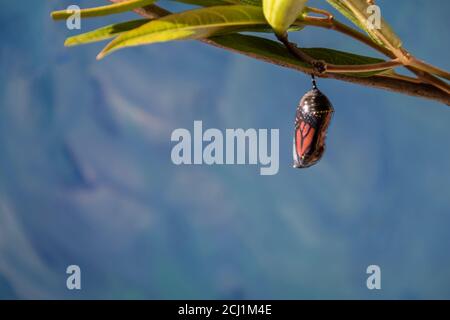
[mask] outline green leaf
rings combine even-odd
[[[237,34],[229,34],[231,35],[216,36],[209,39],[220,45],[242,54],[259,58],[263,60],[275,61],[281,65],[288,66],[296,66],[303,70],[310,68],[308,64],[291,55],[287,49],[280,43],[267,39],[254,36]],[[385,60],[345,52],[326,48],[301,48],[308,54],[315,59],[338,65],[359,65],[379,63]],[[350,73],[346,74],[360,77],[365,77],[384,72],[385,71],[373,71],[375,72],[357,73]]]
[[[150,22],[130,31],[121,34],[114,40],[96,57],[100,59],[114,51],[125,47],[177,40],[206,38],[211,36],[250,29],[260,26],[268,25],[260,8],[255,6],[235,5],[230,6],[218,6],[185,11],[177,14],[173,14]]]
[[[366,0],[326,0],[339,11],[356,25],[367,32],[375,42],[391,49],[396,49],[401,47],[402,43],[398,36],[394,33],[391,27],[381,18],[380,29],[368,27],[368,20],[372,13],[367,11],[367,10],[370,5]]]
[[[263,0],[263,9],[265,17],[276,33],[283,34],[301,14],[306,4],[307,0]]]
[[[176,2],[205,7],[216,6],[229,5],[233,5],[240,4],[240,0],[171,0],[175,2]]]
[[[158,0],[128,0],[126,1],[120,2],[112,4],[99,7],[84,9],[80,10],[80,15],[82,18],[103,16],[108,15],[126,12],[132,10],[150,5]],[[67,10],[62,10],[58,11],[51,12],[51,17],[55,20],[59,20],[66,19],[73,15],[73,11]]]
[[[327,0],[327,2],[331,5],[348,19],[358,27],[363,30],[367,29],[366,28],[365,25],[360,23],[360,22],[350,10],[343,4],[341,0]]]
[[[104,40],[109,39],[119,34],[136,28],[141,26],[149,21],[149,19],[140,19],[126,22],[109,25],[95,30],[68,38],[65,42],[65,46],[73,46],[95,42]]]
[[[241,4],[257,6],[261,7],[262,5],[262,0],[171,0],[176,2],[205,7],[213,6],[230,5],[236,5]]]
[[[262,0],[170,0],[176,2],[189,4],[204,7],[216,6],[225,5],[234,5],[238,4],[255,6],[262,7]],[[262,27],[258,27],[246,29],[246,31],[253,32],[262,32],[273,33],[273,28],[269,25]],[[287,31],[300,31],[305,27],[302,25],[292,25]]]
[[[262,0],[240,0],[240,3],[243,4],[257,6],[262,7]]]

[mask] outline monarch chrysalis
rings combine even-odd
[[[321,158],[325,149],[325,144],[326,132],[332,117],[334,110],[332,105],[328,99],[317,87],[314,77],[312,75],[312,80],[313,88],[302,97],[296,110],[295,127],[295,132],[293,142],[293,146],[294,168],[307,168],[317,163]]]

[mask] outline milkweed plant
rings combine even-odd
[[[141,16],[136,19],[105,26],[89,32],[70,37],[64,42],[67,47],[107,40],[111,40],[98,55],[96,59],[101,59],[118,50],[129,47],[179,40],[197,40],[213,46],[252,57],[270,63],[297,70],[304,73],[324,78],[330,78],[393,91],[434,100],[450,106],[449,72],[418,59],[403,46],[400,38],[380,15],[380,8],[371,0],[323,0],[339,11],[351,23],[345,24],[337,20],[331,13],[322,8],[307,7],[308,0],[172,0],[190,5],[191,9],[180,12],[171,12],[163,8],[165,1],[149,0],[112,0],[100,7],[82,9],[77,12],[68,9],[52,12],[51,17],[56,20],[67,20],[75,14],[81,19],[98,17],[132,11]],[[343,34],[372,48],[386,57],[382,59],[326,48],[305,48],[289,40],[289,33],[300,32],[306,28],[322,28]],[[400,73],[395,69],[403,67],[411,71],[409,76]],[[272,38],[260,35],[263,33],[273,34]]]

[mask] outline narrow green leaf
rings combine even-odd
[[[368,24],[368,20],[372,13],[367,11],[367,10],[370,5],[366,0],[326,0],[356,25],[367,32],[375,42],[389,48],[398,48],[402,46],[402,43],[398,36],[394,33],[391,27],[381,18],[380,28],[369,28]]]
[[[301,14],[306,4],[307,0],[263,0],[263,9],[265,17],[276,33],[283,34]]]
[[[204,7],[216,6],[229,5],[233,5],[240,4],[240,0],[173,0],[171,1],[192,5]]]
[[[365,25],[358,20],[358,18],[354,15],[352,11],[343,4],[341,0],[328,0],[326,1],[342,14],[355,25],[367,33],[370,38],[376,43],[382,46],[383,46],[383,43],[377,38],[367,31],[366,25]]]
[[[225,5],[234,5],[238,4],[255,6],[262,7],[262,0],[170,0],[172,1],[182,3],[199,6],[203,7],[207,7]],[[262,27],[261,26],[253,28],[246,29],[246,31],[253,32],[262,32],[273,33],[273,28],[269,25]],[[305,26],[293,25],[286,31],[298,31],[302,30]]]
[[[302,68],[311,68],[308,64],[291,55],[283,45],[277,42],[267,39],[254,36],[237,34],[228,34],[230,35],[216,36],[210,39],[218,44],[245,55],[254,56],[264,59],[268,59],[272,61],[277,61],[280,65],[293,66],[298,66]],[[385,60],[345,52],[326,48],[301,48],[313,58],[337,65],[359,65],[379,63]],[[350,73],[346,74],[360,77],[365,77],[384,72],[385,71],[373,71],[375,72],[357,73]]]
[[[256,6],[262,7],[262,0],[239,0],[241,4],[251,5]]]
[[[103,16],[108,15],[126,12],[152,4],[158,0],[128,0],[126,1],[120,2],[108,5],[93,8],[83,9],[80,11],[80,15],[82,18]],[[72,11],[64,10],[56,11],[51,13],[51,17],[55,20],[60,20],[69,18],[73,13]]]
[[[147,44],[177,40],[206,38],[215,35],[255,28],[255,27],[267,25],[261,8],[255,6],[237,5],[231,6],[218,6],[185,11],[177,14],[173,14],[150,22],[138,28],[121,34],[106,47],[97,57],[99,59],[114,51],[124,47],[135,46]]]
[[[327,2],[342,14],[349,20],[362,30],[366,29],[365,25],[361,23],[360,22],[350,10],[343,4],[341,0],[327,0]]]
[[[149,19],[140,19],[126,22],[109,25],[89,32],[78,35],[68,38],[65,42],[65,46],[73,46],[95,42],[104,40],[109,39],[119,34],[136,28],[141,26],[149,21]]]
[[[262,7],[262,0],[173,0],[171,1],[193,5],[205,7],[213,6],[230,5],[239,5],[237,4],[250,5]]]

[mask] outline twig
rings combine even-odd
[[[446,83],[440,79],[424,71],[420,70],[415,67],[409,66],[408,69],[412,71],[415,74],[421,79],[430,84],[440,89],[448,94],[450,94],[450,86]]]
[[[422,65],[418,64],[412,67],[412,62],[415,58],[404,48],[399,48],[397,49],[393,49],[392,52],[397,58],[401,60],[404,65],[412,72],[425,82],[435,86],[450,95],[450,86],[446,83],[440,79],[429,73],[429,70]]]
[[[450,80],[450,73],[447,72],[435,66],[429,64],[414,57],[411,57],[411,66],[420,68],[422,70],[426,70],[445,79]]]
[[[311,65],[317,74],[321,74],[327,71],[328,64],[324,61],[315,59],[307,54],[293,43],[288,40],[287,32],[281,35],[276,33],[276,36],[280,42],[282,42],[290,53],[294,56],[303,61]]]

